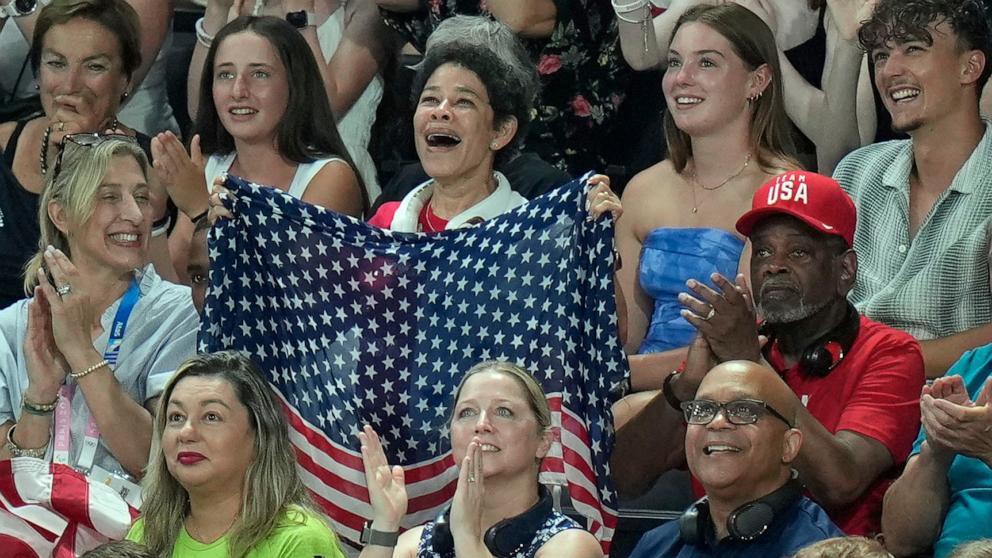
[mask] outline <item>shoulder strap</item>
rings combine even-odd
[[[23,121],[18,121],[4,149],[3,154],[4,159],[8,166],[13,169],[16,146],[19,138],[29,120],[21,120]]]

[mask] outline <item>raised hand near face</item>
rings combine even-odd
[[[34,401],[46,403],[55,399],[60,387],[64,382],[69,369],[55,342],[52,331],[51,310],[46,298],[45,291],[39,286],[35,286],[33,299],[28,303],[28,315],[27,334],[24,341],[24,351],[29,382],[27,395]]]
[[[450,527],[455,546],[455,556],[473,556],[486,557],[491,556],[484,544],[482,524],[483,501],[485,494],[482,442],[478,437],[474,437],[468,446],[465,457],[460,465],[457,486],[451,506],[450,517]]]
[[[720,362],[731,360],[749,360],[757,362],[761,359],[761,355],[756,314],[749,290],[742,274],[738,274],[734,284],[718,273],[713,273],[711,279],[718,290],[715,290],[691,278],[686,284],[692,294],[683,292],[678,295],[679,302],[684,306],[681,315],[703,335],[713,353]]]
[[[151,144],[154,166],[162,183],[178,208],[192,218],[200,214],[209,205],[204,170],[206,162],[200,150],[200,138],[197,134],[192,139],[188,153],[178,138],[171,132],[163,132],[153,138]]]
[[[51,276],[51,283],[43,270],[39,270],[39,286],[48,305],[49,309],[52,337],[58,350],[71,363],[74,356],[84,356],[93,351],[92,326],[95,322],[95,310],[91,302],[90,294],[82,290],[79,271],[62,251],[50,246],[45,253],[45,265]]]
[[[373,510],[373,528],[380,531],[393,532],[399,529],[400,522],[407,512],[408,497],[406,492],[404,470],[399,466],[390,466],[386,458],[378,434],[367,424],[358,435],[361,446],[361,450],[370,500]]]

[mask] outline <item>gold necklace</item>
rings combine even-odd
[[[201,543],[207,544],[211,544],[226,535],[234,525],[238,518],[237,514],[226,529],[217,537],[213,541],[208,541],[204,539],[198,529],[193,529],[192,524],[192,517],[188,515],[184,523],[187,533],[195,540]]]
[[[735,178],[741,175],[748,166],[753,154],[749,152],[746,156],[743,166],[737,171],[725,179],[717,185],[712,187],[706,187],[698,181],[695,165],[693,161],[693,167],[689,175],[689,184],[691,189],[693,202],[692,213],[695,214],[698,212],[698,205],[696,197],[696,186],[706,191],[714,191],[721,188]]]

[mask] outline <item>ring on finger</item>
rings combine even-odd
[[[711,307],[710,310],[706,316],[701,318],[702,320],[707,321],[708,321],[714,317],[716,313],[715,307]]]
[[[476,482],[476,478],[474,474],[470,474],[468,477],[468,482],[470,483],[474,483]]]
[[[56,287],[56,292],[61,298],[71,293],[72,289],[70,284],[66,283],[66,284]]]

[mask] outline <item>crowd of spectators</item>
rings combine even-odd
[[[228,175],[287,194],[302,206],[363,221],[394,239],[421,232],[442,244],[459,230],[519,214],[533,199],[582,181],[587,220],[613,230],[614,256],[601,280],[615,289],[615,338],[630,374],[613,388],[609,472],[621,501],[652,507],[650,494],[680,490],[694,494],[667,523],[613,547],[613,556],[987,556],[992,538],[992,107],[992,2],[985,0],[256,0],[0,0],[0,441],[0,460],[49,462],[111,487],[138,517],[116,536],[78,537],[63,554],[98,556],[504,556],[601,556],[611,548],[561,511],[561,495],[543,485],[542,461],[561,444],[560,424],[537,371],[514,353],[458,371],[446,431],[456,472],[449,504],[438,517],[411,519],[408,506],[418,493],[373,419],[355,431],[354,463],[363,463],[368,524],[361,541],[344,541],[320,512],[337,505],[308,494],[282,398],[248,352],[197,353],[197,332],[253,309],[223,302],[227,284],[211,279],[211,263],[230,246],[211,231],[238,222]],[[655,77],[661,113],[645,106],[642,76]],[[295,282],[293,260],[278,263],[285,275],[244,281]],[[0,523],[15,506],[0,479]],[[360,282],[385,291],[395,287],[369,272]],[[510,276],[501,296],[515,297]],[[665,474],[688,469],[690,481]]]

